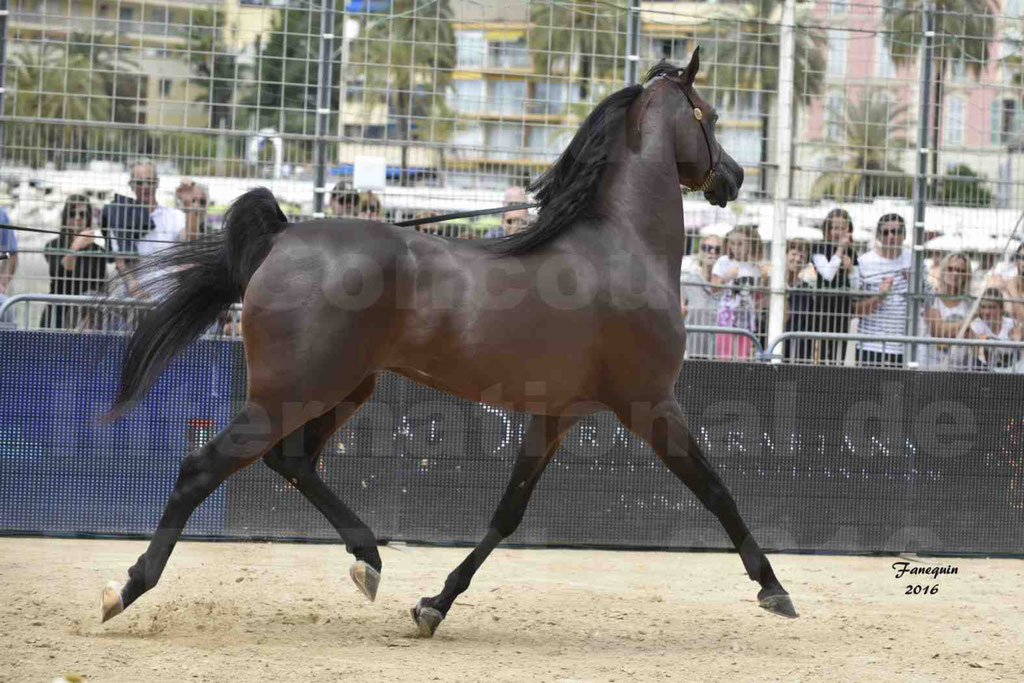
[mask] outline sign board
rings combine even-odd
[[[386,186],[386,159],[382,156],[356,156],[354,160],[353,179],[353,187],[357,190],[384,190]]]

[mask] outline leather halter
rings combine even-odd
[[[698,187],[692,188],[686,188],[691,192],[706,192],[711,186],[715,179],[718,167],[721,161],[721,155],[719,155],[719,161],[715,161],[709,138],[708,133],[702,118],[698,118],[696,114],[697,110],[693,103],[689,93],[682,83],[677,82],[670,78],[665,74],[660,74],[643,86],[646,87],[659,79],[666,79],[678,85],[686,98],[693,114],[699,125],[704,138],[709,155],[709,168],[703,181]],[[645,101],[642,106],[640,120],[638,123],[638,128],[643,118],[643,112],[646,108],[647,102]],[[681,76],[682,71],[678,72]]]

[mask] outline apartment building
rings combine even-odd
[[[914,173],[916,128],[919,117],[921,59],[903,67],[895,65],[885,41],[882,4],[878,3],[857,4],[844,1],[822,0],[815,7],[814,16],[818,25],[826,26],[827,48],[824,94],[804,104],[800,128],[803,132],[794,153],[795,165],[812,171],[795,175],[794,197],[810,197],[817,172],[841,166],[854,150],[837,145],[825,146],[821,141],[843,143],[843,117],[848,107],[868,96],[906,109],[901,122],[912,146],[888,151],[906,173]],[[1001,206],[1020,205],[1024,197],[1018,187],[1024,180],[1024,160],[1022,156],[1021,84],[1014,82],[1015,72],[1007,58],[1016,51],[1014,39],[1019,38],[1021,3],[1016,0],[1007,3],[996,17],[996,32],[989,46],[989,61],[982,66],[978,77],[964,60],[951,62],[945,72],[939,132],[939,174],[949,173],[958,166],[966,166],[995,184],[996,203]]]
[[[134,120],[121,122],[163,127],[206,128],[209,124],[209,104],[200,101],[188,60],[188,36],[194,13],[206,10],[220,10],[225,18],[221,40],[244,58],[251,59],[258,36],[269,29],[273,8],[230,0],[12,0],[8,30],[9,58],[26,51],[42,49],[48,43],[57,48],[70,44],[81,49],[109,46],[119,52],[115,62],[94,60],[92,69],[136,76],[131,89],[118,90],[118,97],[134,100]]]

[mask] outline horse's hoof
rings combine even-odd
[[[375,599],[380,581],[380,573],[364,561],[360,560],[352,564],[350,568],[350,577],[362,593],[373,603]]]
[[[764,609],[772,613],[789,618],[797,618],[798,615],[788,594],[782,588],[772,588],[770,589],[762,589],[758,594],[759,606]]]
[[[124,611],[124,606],[121,594],[122,585],[110,580],[104,589],[102,594],[101,611],[102,623],[116,616]]]
[[[411,615],[417,626],[420,636],[429,638],[433,636],[437,628],[445,617],[436,609],[426,605],[426,598],[422,598],[416,606],[410,610]]]

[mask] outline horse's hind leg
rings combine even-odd
[[[375,376],[369,376],[337,407],[312,420],[279,442],[264,458],[264,462],[298,489],[332,524],[346,544],[346,548],[357,560],[350,569],[350,576],[366,597],[373,601],[376,595],[382,564],[377,548],[377,540],[368,526],[349,508],[343,503],[318,475],[316,465],[323,447],[334,432],[351,417],[372,394],[375,384]]]
[[[484,538],[455,570],[449,574],[441,593],[433,597],[421,599],[411,612],[421,634],[428,637],[433,635],[437,627],[447,614],[454,600],[469,587],[472,577],[499,542],[514,532],[524,516],[532,491],[546,466],[557,450],[563,436],[581,418],[534,415],[531,419],[518,454],[513,473],[505,492],[490,522],[488,531]]]
[[[787,617],[798,616],[789,597],[775,576],[768,559],[754,539],[739,513],[736,503],[725,485],[705,458],[699,446],[687,428],[684,416],[678,403],[673,397],[655,405],[635,403],[615,412],[625,425],[650,444],[657,455],[675,475],[693,491],[701,502],[719,519],[738,551],[750,579],[758,582],[763,587],[758,595],[760,606],[769,611]]]
[[[186,523],[192,513],[228,476],[261,458],[280,439],[282,430],[279,417],[264,410],[260,406],[250,403],[232,419],[231,423],[208,443],[183,459],[174,488],[167,502],[156,531],[147,549],[129,570],[129,581],[121,587],[112,581],[103,592],[102,619],[106,621],[121,612],[145,592],[155,586]]]

